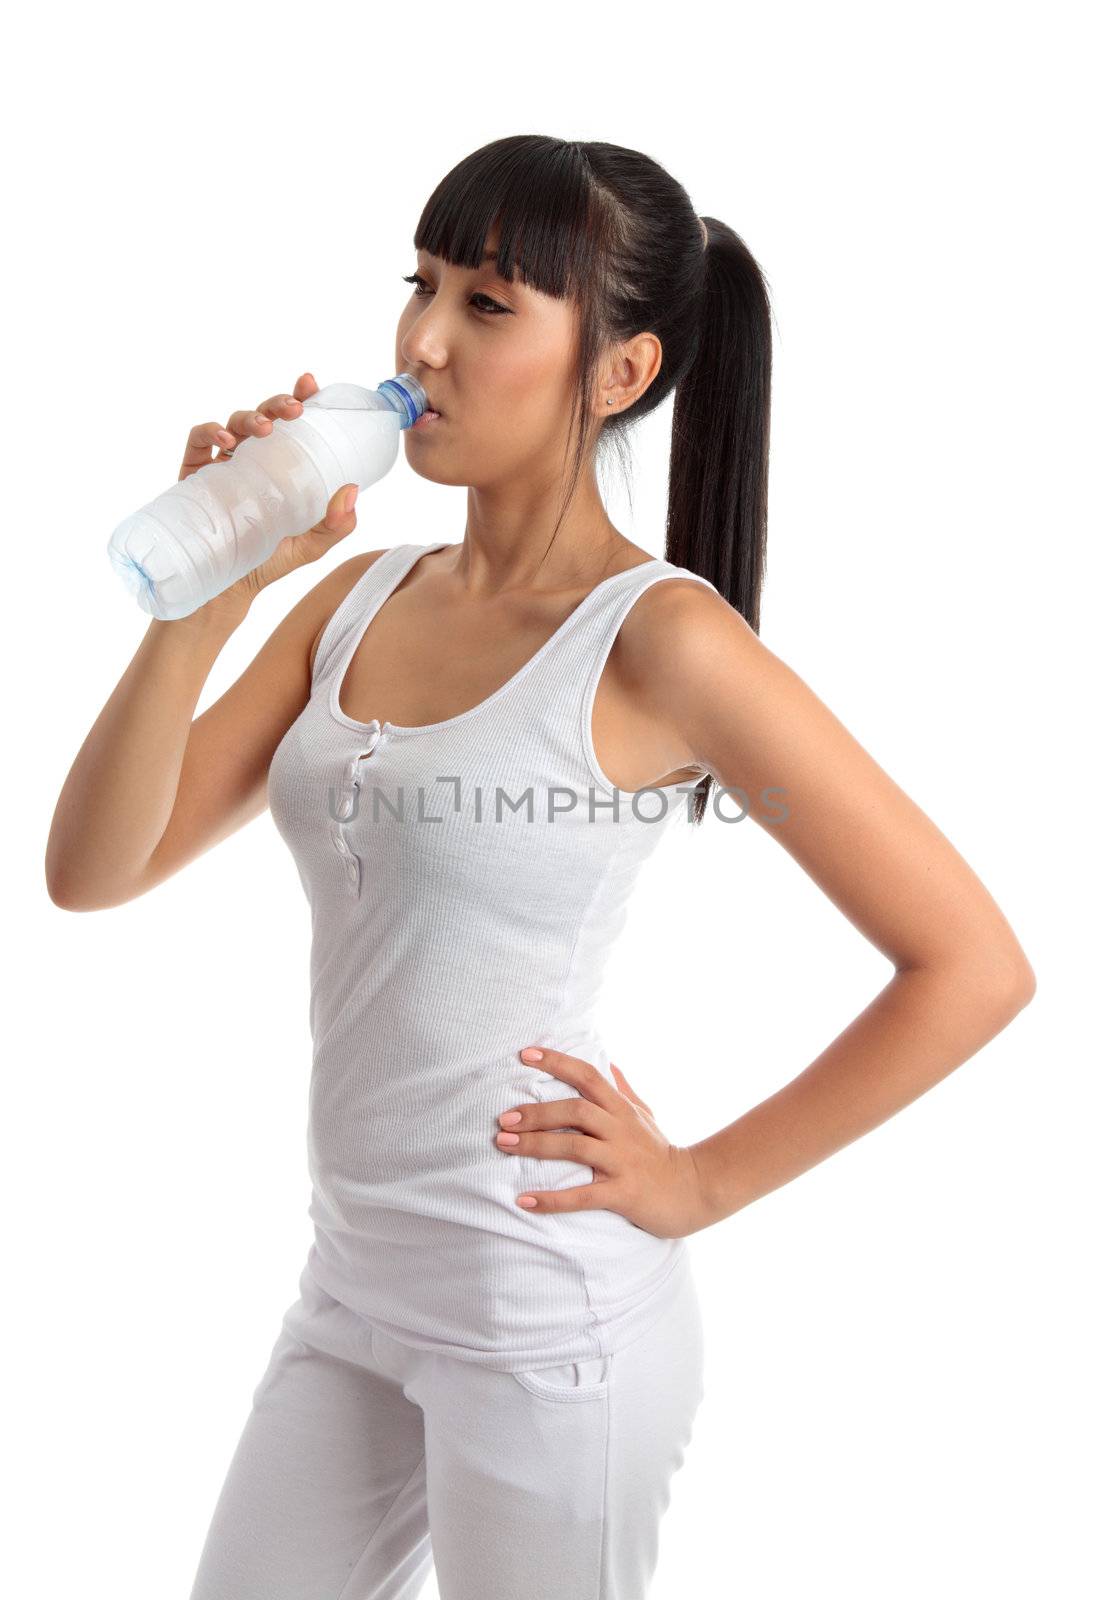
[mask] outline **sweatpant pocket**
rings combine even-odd
[[[540,1398],[558,1401],[582,1401],[602,1398],[608,1391],[612,1356],[605,1356],[522,1371],[513,1371],[510,1375],[528,1391]]]

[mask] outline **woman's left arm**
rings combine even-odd
[[[690,1148],[709,1225],[787,1182],[880,1124],[932,1087],[996,1036],[1033,997],[1036,982],[1029,961],[995,900],[952,844],[799,677],[765,645],[732,607],[699,586],[677,584],[653,618],[667,629],[666,673],[654,675],[659,713],[721,785],[742,789],[754,808],[750,816],[781,844],[862,933],[893,962],[894,975],[868,1007],[799,1075],[733,1123]],[[766,821],[757,798],[770,787],[786,810],[785,821]]]
[[[621,634],[621,669],[657,729],[666,730],[668,770],[696,764],[748,798],[751,818],[784,847],[871,943],[890,958],[895,974],[871,1003],[799,1076],[718,1132],[688,1147],[672,1146],[614,1062],[618,1090],[589,1062],[545,1049],[542,1067],[578,1090],[578,1100],[519,1106],[502,1117],[498,1146],[507,1153],[583,1161],[596,1171],[593,1183],[520,1197],[517,1202],[546,1212],[598,1207],[618,1211],[643,1228],[664,1237],[684,1236],[711,1225],[796,1177],[892,1116],[961,1065],[1004,1028],[1034,995],[1033,969],[999,907],[958,851],[798,676],[764,644],[735,609],[700,583],[662,583]]]

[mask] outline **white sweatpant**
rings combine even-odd
[[[670,1498],[669,1481],[683,1460],[703,1391],[702,1322],[693,1277],[660,1319],[628,1346],[591,1361],[512,1374],[402,1344],[333,1299],[317,1285],[306,1266],[261,1380],[222,1488],[202,1552],[190,1600],[417,1600],[434,1565],[441,1600],[643,1600],[657,1562],[659,1525]]]

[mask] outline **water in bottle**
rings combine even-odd
[[[400,431],[415,424],[428,408],[427,396],[417,379],[401,372],[372,389],[349,383],[333,383],[305,400],[299,418],[273,420],[270,434],[241,439],[229,460],[208,463],[149,502],[117,527],[108,544],[109,559],[144,611],[164,621],[185,617],[267,559],[284,537],[305,532],[323,519],[332,496],[343,483],[357,483],[361,491],[383,477],[397,460]]]

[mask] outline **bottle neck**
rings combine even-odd
[[[428,408],[427,396],[419,382],[408,373],[399,373],[394,377],[379,384],[378,390],[390,405],[406,419],[402,426],[411,426]]]

